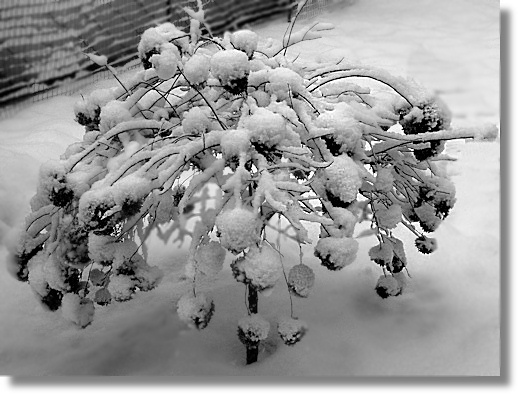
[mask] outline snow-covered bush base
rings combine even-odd
[[[44,166],[17,251],[13,251],[14,271],[20,280],[28,281],[37,295],[52,311],[62,307],[65,316],[80,326],[90,324],[92,306],[130,300],[139,291],[150,290],[158,284],[161,275],[145,262],[147,237],[155,230],[167,242],[171,237],[191,240],[188,273],[193,285],[188,294],[196,294],[197,278],[218,274],[225,248],[238,256],[233,267],[236,278],[247,285],[249,293],[270,289],[278,283],[284,270],[281,251],[275,249],[265,230],[277,216],[290,226],[285,232],[290,243],[316,243],[315,254],[325,267],[335,272],[353,263],[359,247],[353,232],[358,221],[368,220],[380,246],[371,249],[370,258],[386,272],[375,287],[381,297],[401,295],[409,266],[402,242],[393,236],[394,229],[405,227],[417,236],[416,246],[423,254],[432,252],[436,244],[422,233],[435,231],[455,204],[455,190],[439,165],[445,140],[460,138],[484,138],[485,132],[451,128],[449,111],[442,102],[416,84],[370,67],[342,62],[332,64],[292,61],[286,54],[290,46],[306,39],[312,39],[330,26],[315,25],[287,35],[283,42],[263,41],[247,30],[217,37],[202,35],[203,10],[189,11],[192,18],[189,35],[169,23],[145,31],[138,48],[144,67],[125,86],[92,94],[76,106],[76,118],[86,129],[83,141],[69,147],[58,162]],[[206,327],[214,311],[214,303],[207,298],[190,295],[180,299],[177,310],[181,318],[198,328]],[[307,297],[315,279],[308,270],[286,277],[291,293]],[[266,325],[257,319],[239,322],[240,336],[250,343],[263,340]],[[304,223],[313,222],[321,226],[320,239],[311,239]],[[281,332],[289,343],[301,338],[298,334],[284,324]]]

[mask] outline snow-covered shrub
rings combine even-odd
[[[157,286],[162,275],[146,263],[146,240],[153,230],[166,241],[172,236],[181,241],[191,239],[186,275],[193,285],[178,303],[179,317],[197,328],[205,328],[214,312],[214,302],[195,290],[200,277],[216,276],[224,264],[226,249],[234,254],[233,275],[247,287],[249,317],[238,323],[241,340],[254,346],[267,337],[269,323],[258,317],[258,294],[274,287],[284,275],[291,295],[308,296],[317,272],[301,262],[285,274],[281,251],[268,238],[265,227],[277,218],[290,226],[286,231],[295,244],[313,243],[322,265],[332,271],[343,269],[355,261],[359,244],[354,238],[356,224],[367,219],[378,242],[368,253],[383,273],[375,288],[382,298],[403,293],[408,266],[403,243],[393,235],[394,229],[405,227],[415,234],[417,250],[428,254],[436,248],[436,242],[422,233],[435,231],[455,204],[455,190],[439,162],[451,159],[441,153],[446,139],[494,137],[494,129],[452,129],[449,110],[439,99],[411,81],[393,76],[384,71],[343,61],[331,64],[290,60],[286,51],[301,40],[317,38],[329,25],[317,24],[294,32],[295,17],[282,41],[260,40],[254,32],[240,31],[220,37],[203,34],[204,11],[186,10],[192,19],[189,33],[167,23],[145,31],[137,48],[144,67],[124,86],[91,93],[75,106],[76,120],[86,128],[83,140],[70,146],[58,161],[44,165],[18,247],[14,252],[11,270],[21,281],[28,281],[34,292],[51,311],[63,307],[64,316],[82,326],[89,324],[95,307],[128,300]],[[295,320],[279,323],[279,333],[285,342],[292,345],[302,337],[306,326]],[[320,239],[310,239],[306,226],[309,221],[321,226]]]

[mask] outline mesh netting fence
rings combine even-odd
[[[183,7],[196,8],[196,0],[1,0],[0,8],[0,117],[5,117],[23,105],[57,95],[73,93],[87,85],[108,77],[110,74],[91,62],[84,53],[107,54],[110,65],[123,70],[139,66],[136,50],[141,33],[148,28],[167,21],[173,22],[177,27],[184,28],[188,26],[188,18]],[[213,33],[217,34],[284,13],[288,15],[294,4],[295,0],[203,0],[207,21]],[[301,17],[306,18],[316,16],[330,3],[341,0],[309,0]]]

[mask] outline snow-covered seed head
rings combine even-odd
[[[95,292],[94,298],[94,302],[100,305],[106,305],[111,303],[112,298],[110,293],[108,289],[106,288],[101,288]]]
[[[286,345],[292,346],[299,342],[306,333],[307,331],[307,324],[304,322],[297,319],[289,318],[281,318],[278,323],[278,332],[281,338]]]
[[[73,267],[81,269],[90,263],[90,260],[88,252],[88,231],[74,218],[73,220],[71,216],[61,222],[61,241],[56,248],[54,254],[58,260],[70,267]]]
[[[441,219],[436,215],[436,211],[434,207],[427,203],[424,203],[420,206],[413,209],[415,213],[419,219],[419,223],[425,232],[434,232],[438,228],[441,223]]]
[[[336,199],[343,203],[352,203],[357,197],[358,191],[362,184],[362,180],[360,176],[358,165],[347,155],[336,156],[331,165],[319,172],[318,176],[326,190],[328,199],[332,202]]]
[[[268,71],[268,82],[265,88],[267,93],[276,96],[278,100],[289,100],[291,96],[301,94],[303,94],[306,90],[304,83],[304,79],[295,71],[287,67],[278,67]]]
[[[430,238],[423,235],[417,238],[416,237],[415,244],[416,246],[419,251],[420,252],[424,254],[429,254],[433,252],[437,249],[437,242],[435,238]]]
[[[64,179],[56,179],[57,184],[53,187],[50,193],[49,197],[52,204],[58,207],[66,207],[73,200],[74,194],[73,190],[71,190]]]
[[[368,251],[370,259],[381,266],[385,266],[392,262],[394,255],[393,245],[389,242],[382,242],[382,243],[373,247]]]
[[[390,273],[394,274],[398,274],[406,267],[407,263],[406,255],[403,242],[399,239],[394,237],[389,237],[383,236],[384,243],[389,243],[392,248],[393,252],[393,256],[392,260],[388,261],[385,266]]]
[[[183,72],[186,79],[193,85],[200,85],[204,84],[207,80],[209,76],[210,70],[210,58],[204,54],[195,53],[190,59],[186,61]]]
[[[358,247],[358,243],[355,239],[349,238],[344,238],[328,237],[319,239],[314,252],[315,256],[321,260],[322,265],[332,271],[339,270],[352,263],[356,258]]]
[[[182,124],[183,130],[185,134],[189,134],[200,135],[210,130],[212,123],[208,115],[207,108],[193,107],[188,111],[184,112],[183,117]]]
[[[109,215],[108,212],[114,208],[116,204],[112,195],[108,192],[93,190],[89,190],[83,194],[80,200],[79,205],[78,219],[88,230],[102,230],[111,227],[115,224],[113,215]]]
[[[176,46],[168,42],[161,45],[160,49],[158,54],[153,54],[149,59],[149,60],[156,70],[157,74],[160,79],[167,80],[171,78],[175,75],[178,68],[177,66],[180,58],[180,54]]]
[[[388,192],[392,190],[394,186],[394,176],[391,168],[386,167],[382,167],[378,169],[376,175],[376,179],[374,183],[375,189],[381,191]]]
[[[270,328],[270,323],[258,314],[252,314],[243,318],[238,321],[238,337],[241,342],[246,345],[257,345],[261,341],[265,340],[268,336]]]
[[[273,287],[282,275],[282,265],[279,254],[269,246],[264,246],[261,248],[254,248],[243,257],[235,260],[231,266],[233,274],[237,281],[249,284],[259,291],[263,291]]]
[[[451,122],[451,113],[442,100],[436,98],[429,102],[420,104],[417,106],[400,111],[400,123],[405,134],[415,134],[438,131],[449,127]]]
[[[244,52],[234,49],[222,50],[213,55],[211,59],[211,71],[213,76],[217,78],[226,90],[233,94],[238,94],[246,91],[248,83],[248,75],[250,71],[250,66],[248,57]]]
[[[152,66],[150,59],[154,54],[160,54],[160,47],[165,44],[173,44],[177,47],[179,51],[185,51],[188,47],[189,43],[189,39],[185,36],[185,32],[177,28],[169,21],[158,26],[147,29],[142,35],[138,47],[139,56],[142,61],[144,68],[147,69]]]
[[[234,208],[221,212],[217,217],[215,223],[219,233],[221,245],[228,250],[236,254],[241,252],[260,241],[260,232],[261,222],[257,215],[250,210],[243,208]]]
[[[400,112],[400,123],[405,134],[416,134],[440,131],[449,128],[451,121],[451,113],[444,103],[439,99],[435,99],[427,103],[423,103],[410,109],[405,109]],[[424,148],[414,149],[414,156],[418,161],[422,161],[437,155],[443,150],[445,145],[444,141],[431,141],[428,148]]]
[[[357,216],[352,212],[350,210],[338,207],[332,207],[329,209],[329,213],[335,225],[339,230],[342,235],[340,236],[352,237],[354,232],[355,227],[358,220]]]
[[[40,169],[37,190],[37,194],[31,199],[31,207],[35,210],[51,203],[55,206],[60,207],[66,207],[73,199],[74,193],[66,179],[67,175],[66,170],[62,162],[54,161],[50,161],[43,164]]]
[[[240,155],[249,151],[251,144],[249,130],[239,128],[237,129],[226,130],[225,134],[222,136],[220,144],[223,155],[226,160],[238,160]]]
[[[110,281],[107,288],[110,293],[115,301],[121,302],[130,300],[135,292],[135,282],[129,277],[125,275],[113,275],[110,279]]]
[[[449,212],[454,205],[456,200],[455,195],[455,187],[451,181],[445,178],[434,177],[427,180],[427,182],[419,187],[418,209],[427,204],[433,207],[435,216],[441,219],[445,219],[448,216]],[[431,211],[428,207],[427,210]]]
[[[214,313],[215,306],[213,301],[205,295],[200,293],[195,296],[190,294],[183,295],[179,300],[177,304],[177,312],[180,319],[193,328],[204,329],[210,321]]]
[[[252,58],[254,52],[257,48],[259,38],[257,34],[250,30],[240,30],[235,32],[230,35],[230,40],[235,49],[241,50],[246,53],[249,59]]]
[[[388,207],[381,202],[375,202],[373,212],[376,218],[376,221],[379,227],[387,229],[391,229],[396,228],[401,221],[402,215],[402,209],[400,205],[394,203]]]
[[[99,128],[102,133],[105,133],[114,127],[123,122],[132,120],[132,115],[129,110],[128,103],[117,100],[112,100],[105,105],[101,108]]]
[[[219,242],[211,241],[210,242],[200,245],[197,249],[195,253],[196,267],[198,271],[208,276],[213,276],[218,274],[222,269],[225,258],[226,251]]]
[[[403,288],[395,277],[391,275],[386,276],[382,275],[378,280],[375,289],[377,293],[380,297],[384,299],[393,296],[397,296],[403,293]]]
[[[302,264],[298,264],[291,268],[288,275],[288,287],[292,294],[302,297],[307,297],[309,294],[314,284],[315,278],[314,272],[309,266]]]
[[[249,130],[250,140],[255,143],[261,144],[267,147],[272,147],[278,144],[288,136],[287,134],[286,123],[283,117],[279,114],[273,112],[265,108],[259,108],[249,117],[247,117],[242,120],[242,126]]]

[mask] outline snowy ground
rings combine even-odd
[[[159,288],[149,293],[141,293],[131,302],[98,308],[94,324],[81,331],[57,314],[44,311],[26,284],[17,282],[4,271],[5,247],[12,227],[21,221],[28,210],[28,201],[34,192],[38,168],[45,160],[58,157],[69,144],[81,138],[83,129],[72,120],[73,98],[58,97],[35,105],[0,123],[0,261],[4,274],[0,275],[0,375],[267,375],[291,376],[466,375],[499,375],[500,215],[500,143],[453,143],[447,149],[460,159],[448,168],[457,188],[457,204],[452,213],[436,233],[440,249],[428,257],[408,247],[409,268],[413,279],[405,296],[382,301],[372,290],[380,271],[368,260],[367,251],[374,243],[374,239],[361,239],[357,262],[338,273],[327,271],[306,253],[307,262],[316,270],[317,282],[308,300],[295,300],[295,311],[311,328],[301,344],[289,349],[273,334],[268,340],[257,364],[244,368],[243,348],[236,335],[233,323],[246,313],[243,299],[235,299],[237,284],[227,268],[214,285],[215,315],[207,330],[196,332],[186,329],[173,312],[173,304],[183,289],[179,279],[183,271],[184,252],[171,245],[166,249],[157,241],[152,242],[152,263],[164,267],[165,277]],[[330,59],[343,57],[386,68],[395,74],[411,76],[440,93],[452,110],[457,125],[499,120],[499,5],[497,1],[403,0],[387,2],[380,0],[358,0],[353,6],[335,8],[318,19],[332,22],[337,28],[323,39],[292,48],[293,53]],[[269,320],[290,311],[286,288],[280,285],[270,297],[261,299],[261,309]],[[255,27],[262,35],[280,38],[285,30],[284,19],[272,24]],[[401,237],[411,245],[413,237],[402,233]],[[295,257],[296,251],[284,250]]]

